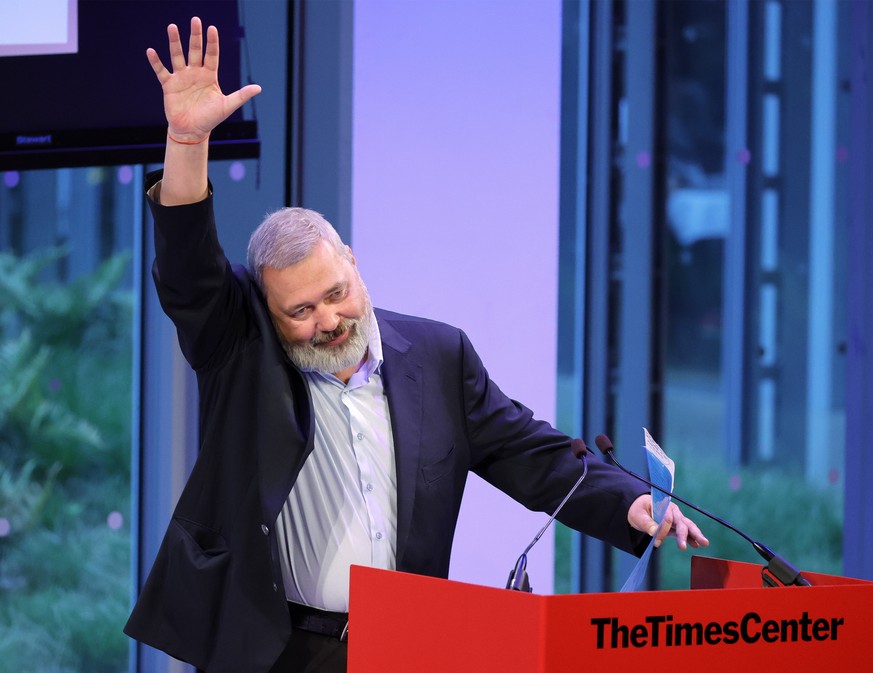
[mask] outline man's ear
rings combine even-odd
[[[356,267],[356,260],[352,250],[350,246],[348,245],[345,246],[349,256],[349,258],[354,267],[355,265]]]

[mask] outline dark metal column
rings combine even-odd
[[[849,576],[873,579],[873,527],[868,523],[873,507],[873,452],[870,447],[873,430],[873,262],[873,188],[873,44],[873,6],[865,0],[856,0],[852,5],[851,147],[850,151],[848,293],[849,310],[846,377],[846,445],[844,573]]]

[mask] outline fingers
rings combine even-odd
[[[217,71],[219,62],[219,40],[218,31],[215,26],[209,26],[207,30],[207,38],[206,57],[203,65],[208,69]]]
[[[675,503],[671,503],[659,528],[656,536],[654,546],[658,548],[666,537],[675,537],[678,549],[685,550],[689,546],[694,549],[710,545],[708,540],[693,521],[684,516],[680,509]]]
[[[673,510],[673,531],[670,535],[675,535],[679,547],[684,550],[688,546],[695,549],[709,545],[709,541],[694,522],[690,519],[684,516],[679,507],[671,502],[671,510]]]
[[[168,40],[170,56],[170,63],[174,73],[184,68],[186,64],[184,54],[182,49],[181,40],[178,27],[174,24],[170,24],[167,28]]]
[[[688,527],[688,545],[695,549],[697,548],[704,547],[709,545],[709,541],[694,522],[686,518],[686,520]]]
[[[169,71],[165,68],[156,51],[152,48],[147,48],[146,55],[148,60],[159,82],[163,85],[166,80],[170,77]]]
[[[259,85],[252,84],[246,86],[235,92],[230,94],[226,98],[231,111],[234,111],[243,105],[254,96],[260,93],[262,89]]]
[[[168,24],[167,31],[171,66],[174,73],[183,70],[187,66],[200,67],[205,65],[208,69],[217,70],[218,64],[218,30],[213,26],[209,26],[207,30],[206,60],[204,64],[203,34],[202,23],[198,16],[191,18],[187,63],[182,44],[179,29],[176,24]],[[163,75],[155,65],[161,61],[153,49],[149,48],[146,53],[159,79]],[[162,64],[161,69],[166,70]]]
[[[684,540],[680,540],[678,530],[676,530],[676,522],[674,522],[674,514],[673,510],[674,506],[670,504],[659,527],[658,525],[654,534],[654,548],[660,547],[662,543],[668,536],[673,535],[677,536],[677,544],[683,549]]]
[[[659,548],[667,537],[675,537],[679,548],[684,550],[688,547],[697,548],[710,545],[708,540],[693,521],[685,517],[681,510],[675,503],[671,502],[667,509],[660,525],[653,518],[652,500],[650,494],[643,494],[636,499],[628,511],[628,523],[635,529],[646,533],[654,539],[654,546]]]
[[[188,66],[200,66],[203,62],[203,37],[201,20],[197,17],[192,17],[191,22],[191,28],[189,40],[188,57]]]

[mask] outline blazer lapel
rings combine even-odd
[[[379,328],[383,345],[383,357],[382,374],[390,412],[396,463],[397,501],[397,545],[396,556],[398,569],[402,567],[402,560],[409,538],[416,490],[418,482],[423,407],[422,368],[411,352],[411,344],[395,330],[388,320],[379,320]]]

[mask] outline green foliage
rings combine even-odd
[[[0,623],[8,621],[0,630],[0,659],[10,666],[9,670],[44,670],[43,663],[57,670],[91,672],[122,670],[127,654],[127,641],[121,632],[128,610],[129,529],[111,530],[105,524],[101,527],[87,527],[60,532],[41,530],[27,537],[10,562],[10,572],[19,577],[15,591],[8,591],[8,603],[0,612]]]
[[[687,467],[683,482],[681,466],[694,463],[678,454],[673,456],[678,467],[676,491],[695,504],[728,521],[751,537],[761,542],[802,570],[832,574],[842,574],[842,490],[837,486],[822,488],[812,486],[801,478],[769,471],[748,469],[732,471],[717,465],[695,465],[692,478]],[[685,589],[689,587],[691,555],[715,557],[763,565],[764,561],[743,538],[684,506],[683,511],[697,523],[710,541],[710,547],[697,550],[678,551],[673,540],[667,540],[656,553],[661,589]],[[555,575],[555,593],[569,593],[575,590],[571,581],[572,531],[560,525],[556,534]],[[616,578],[620,587],[625,578]]]
[[[63,249],[52,249],[24,259],[0,252],[0,517],[8,530],[0,540],[0,659],[3,670],[73,673],[123,670],[126,666],[128,642],[122,631],[129,601],[130,533],[122,523],[129,509],[132,295],[117,288],[127,263],[127,255],[114,256],[92,273],[65,284],[50,281],[52,267],[68,253]]]
[[[68,469],[77,467],[87,455],[102,448],[103,442],[98,429],[86,419],[74,413],[60,401],[50,395],[51,380],[48,371],[53,350],[48,346],[36,344],[27,330],[17,338],[0,344],[0,430],[2,453],[34,456],[44,468],[52,468],[56,465]]]
[[[58,469],[54,468],[48,471],[43,480],[39,481],[34,478],[35,461],[29,459],[19,471],[8,470],[0,460],[0,511],[8,522],[11,530],[19,532],[25,532],[37,526],[51,491]]]
[[[128,262],[128,255],[117,255],[104,262],[92,273],[82,276],[67,285],[41,282],[40,277],[50,266],[70,253],[66,248],[58,247],[35,254],[28,258],[21,258],[10,253],[0,253],[0,306],[16,314],[21,326],[29,329],[39,344],[61,344],[71,347],[79,347],[90,329],[103,318],[110,318],[115,302],[123,299],[114,291]]]
[[[725,519],[754,539],[765,544],[801,570],[839,575],[842,571],[842,491],[838,486],[816,487],[800,477],[785,475],[769,470],[746,470],[731,472],[725,468],[705,467],[696,469],[692,478],[676,486],[691,501]],[[693,512],[686,512],[703,528],[711,546],[692,553],[760,564],[765,563],[748,542],[736,534]],[[690,553],[678,551],[668,540],[659,553],[661,566],[662,589],[688,588],[689,584]],[[687,464],[679,457],[676,465]]]

